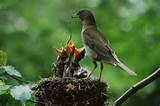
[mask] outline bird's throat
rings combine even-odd
[[[96,25],[95,19],[93,18],[88,18],[83,20],[83,25],[87,26],[92,25]]]
[[[87,29],[92,27],[96,27],[96,25],[95,21],[89,20],[83,20],[82,32]]]

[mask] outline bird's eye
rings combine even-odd
[[[83,13],[80,11],[79,10],[78,15],[81,15]]]

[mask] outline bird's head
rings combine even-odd
[[[91,11],[87,9],[84,9],[80,10],[71,17],[74,18],[80,18],[81,20],[89,25],[96,25],[96,23],[93,15]]]
[[[80,18],[82,21],[87,19],[94,18],[92,12],[90,10],[86,9],[83,9],[79,11],[72,16],[72,18]]]

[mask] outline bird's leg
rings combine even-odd
[[[97,67],[97,65],[96,61],[93,61],[94,65],[94,67],[90,74],[88,75],[87,79],[89,79],[89,78]]]
[[[103,64],[104,63],[100,62],[100,72],[99,81],[101,81],[102,72],[103,68]]]

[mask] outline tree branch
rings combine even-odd
[[[135,93],[149,84],[155,80],[159,78],[160,78],[160,68],[157,69],[157,70],[147,77],[136,84],[134,85],[130,88],[123,94],[115,101],[114,100],[113,106],[119,106],[123,103],[130,97],[135,94]]]

